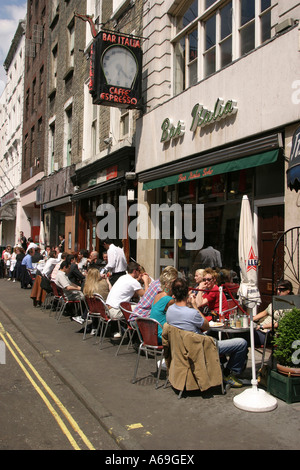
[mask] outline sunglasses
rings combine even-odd
[[[204,283],[205,282],[209,282],[212,281],[213,278],[203,278]]]
[[[288,290],[287,288],[283,287],[278,287],[277,290],[281,292]]]

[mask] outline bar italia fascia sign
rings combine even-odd
[[[90,79],[89,90],[93,99],[93,104],[98,104],[111,107],[133,109],[141,107],[141,90],[142,56],[141,38],[129,35],[105,31],[101,31],[95,38],[91,48],[90,69]]]
[[[236,114],[238,110],[236,100],[229,100],[225,103],[225,99],[219,98],[215,102],[214,110],[210,111],[201,104],[196,104],[193,108],[191,114],[192,118],[190,127],[190,131],[194,134],[198,129],[217,122],[228,117],[228,116]],[[179,119],[176,125],[170,118],[165,118],[161,126],[162,132],[160,142],[164,143],[172,140],[177,139],[185,134],[185,122]]]

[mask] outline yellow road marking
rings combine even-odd
[[[77,432],[90,451],[95,449],[92,444],[79,427],[77,423],[63,405],[55,394],[46,383],[20,349],[12,338],[6,331],[6,335],[9,339],[17,351],[33,372],[48,393],[54,401],[60,410],[69,422],[75,432]],[[1,323],[0,324],[0,335],[8,348],[19,365],[35,389],[39,394],[58,423],[64,433],[72,445],[76,450],[81,450],[77,444],[67,428],[49,401],[41,389],[28,372],[13,350],[6,338],[4,337],[5,331]]]
[[[140,423],[134,423],[136,424],[126,425],[127,430],[131,430],[141,428],[143,428],[143,425]]]

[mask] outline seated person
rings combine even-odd
[[[162,328],[165,323],[166,321],[166,313],[169,306],[175,302],[171,294],[171,288],[173,279],[166,283],[162,275],[161,277],[161,292],[156,295],[152,304],[150,314],[150,318],[157,320],[162,326],[162,327],[158,326],[158,341],[160,345],[162,342]]]
[[[109,314],[112,319],[119,319],[123,317],[123,315],[119,307],[121,302],[129,302],[134,295],[141,297],[143,296],[149,285],[149,277],[146,273],[142,274],[140,272],[140,267],[138,263],[134,262],[128,263],[127,274],[124,275],[118,278],[111,288],[106,302],[109,310]],[[142,276],[143,277],[145,287],[143,289],[139,281]]]
[[[149,287],[146,292],[143,296],[139,301],[136,306],[133,313],[130,315],[129,320],[130,321],[134,320],[137,316],[145,317],[149,317],[153,301],[155,297],[161,290],[161,282],[166,282],[175,280],[178,276],[178,270],[172,266],[167,266],[162,272],[160,278],[151,282]]]
[[[96,268],[91,268],[88,272],[85,281],[83,289],[83,294],[87,297],[93,297],[94,293],[100,294],[102,298],[106,301],[109,291],[109,284],[107,278],[102,278],[98,269]],[[97,318],[92,318],[92,326],[91,335],[95,335],[97,330],[98,320]]]
[[[264,345],[265,340],[265,336],[268,330],[272,329],[272,303],[270,303],[266,309],[253,317],[253,321],[259,323],[254,331],[255,345],[258,346]],[[293,295],[293,287],[290,281],[284,280],[279,283],[277,289],[278,296]],[[288,310],[275,310],[273,315],[274,319],[274,328],[277,328],[279,320],[284,316],[284,313]]]
[[[172,285],[172,294],[175,299],[175,303],[168,308],[166,316],[167,323],[180,329],[196,333],[201,334],[209,329],[209,324],[207,319],[201,312],[197,305],[195,296],[191,295],[190,300],[192,304],[192,308],[188,306],[188,296],[189,290],[187,281],[184,279],[176,279]],[[248,349],[247,341],[242,338],[235,338],[231,339],[218,341],[219,355],[229,355],[229,360],[223,372],[225,384],[229,384],[233,387],[242,387],[243,385],[235,376],[242,372],[247,357]]]
[[[84,273],[83,275],[78,268],[75,255],[67,255],[67,260],[70,264],[70,271],[68,275],[69,279],[70,279],[71,283],[81,286],[85,279]]]
[[[217,284],[217,280],[218,276],[217,272],[210,268],[206,268],[203,274],[203,282],[201,282],[199,286],[199,290],[196,297],[196,302],[197,306],[203,310],[203,308],[208,307],[211,312],[219,313],[219,301],[220,297],[219,288]],[[228,304],[224,292],[222,294],[222,311],[228,310]],[[225,318],[229,318],[229,312],[225,314]],[[207,316],[208,320],[210,320],[212,316]]]
[[[32,256],[33,256],[35,252],[34,248],[30,248],[27,253],[22,260],[21,265],[21,274],[20,278],[21,282],[21,288],[25,288],[25,290],[28,286],[29,283],[31,287],[32,289],[33,283],[33,279],[32,281],[30,274],[29,276],[28,270],[32,271],[33,273]]]
[[[79,270],[83,270],[87,268],[89,254],[87,250],[83,249],[81,249],[78,254],[77,256],[78,266]]]
[[[55,284],[63,290],[68,300],[78,300],[83,299],[83,294],[82,294],[80,286],[75,285],[77,284],[72,284],[68,277],[70,270],[71,265],[70,264],[67,260],[65,260],[60,264],[60,268],[56,276],[55,280]]]
[[[99,269],[99,270],[103,267],[99,258],[99,253],[96,251],[92,251],[90,254],[89,258],[87,260],[87,269],[89,269],[93,267]]]
[[[49,278],[55,266],[55,265],[59,263],[59,261],[57,258],[57,254],[55,250],[51,250],[49,254],[49,256],[42,271],[42,275],[43,275]]]

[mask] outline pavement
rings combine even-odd
[[[98,338],[88,335],[84,342],[81,325],[64,316],[58,324],[52,311],[34,307],[30,294],[30,289],[21,289],[19,284],[0,279],[0,309],[17,328],[76,395],[102,426],[114,439],[122,450],[134,451],[149,450],[171,451],[202,450],[299,450],[299,441],[300,403],[288,404],[277,398],[277,408],[269,412],[250,412],[241,410],[234,405],[233,397],[252,385],[246,385],[241,389],[230,388],[224,396],[219,387],[203,392],[184,393],[180,400],[177,392],[169,385],[164,389],[165,378],[160,379],[160,388],[155,389],[155,363],[153,358],[141,357],[138,373],[138,382],[132,385],[132,379],[137,356],[135,350],[124,345],[116,357],[117,347],[106,337],[104,341],[103,348],[99,348]],[[251,379],[251,354],[243,378]],[[255,358],[257,370],[261,360],[261,354],[256,352]]]

